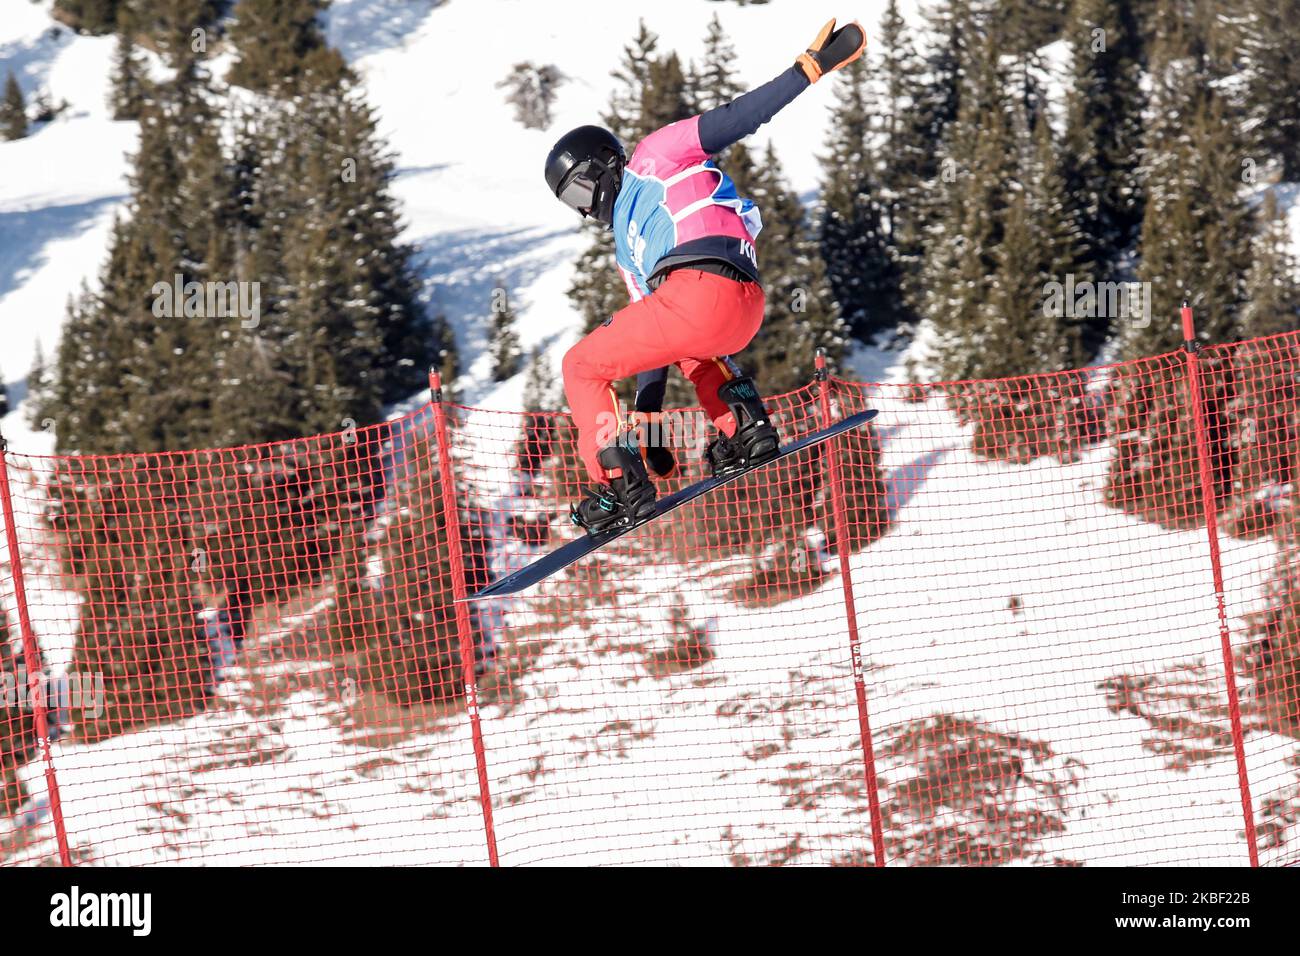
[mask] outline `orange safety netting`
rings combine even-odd
[[[454,602],[575,535],[565,511],[584,486],[567,416],[480,410],[437,401],[386,424],[269,446],[121,457],[2,456],[5,706],[0,712],[0,863],[284,863],[1121,864],[1281,864],[1300,860],[1299,538],[1294,487],[1300,436],[1300,333],[1100,368],[992,382],[881,386],[823,378],[768,403],[783,436],[794,439],[864,407],[881,409],[872,426],[754,474],[629,535],[520,597],[480,605]],[[687,408],[646,424],[673,448],[682,466],[662,491],[702,478],[699,449],[710,436],[701,413]]]

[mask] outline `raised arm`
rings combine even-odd
[[[769,121],[811,84],[799,66],[792,66],[772,80],[738,97],[734,100],[700,115],[698,129],[701,148],[708,154],[716,154],[755,132],[760,126]]]
[[[770,81],[742,95],[731,102],[706,112],[699,117],[698,129],[700,146],[706,153],[715,154],[753,133],[821,76],[854,61],[863,54],[866,41],[865,31],[855,22],[836,30],[833,18],[822,29],[813,43],[796,61],[794,65]]]

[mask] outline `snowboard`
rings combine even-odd
[[[826,428],[782,447],[775,456],[763,462],[717,477],[706,478],[657,501],[653,512],[642,520],[584,535],[543,556],[532,563],[502,578],[463,600],[470,602],[515,594],[541,581],[630,532],[660,518],[687,503],[744,476],[866,424],[876,417],[878,410],[866,410],[847,417]]]

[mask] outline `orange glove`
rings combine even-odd
[[[836,19],[832,18],[823,27],[806,52],[798,57],[796,63],[811,83],[815,83],[823,74],[832,72],[852,62],[862,56],[866,45],[866,32],[856,21],[835,30]]]

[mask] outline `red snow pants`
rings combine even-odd
[[[762,286],[688,268],[673,270],[652,294],[627,305],[569,349],[564,358],[562,368],[565,390],[578,432],[578,451],[593,481],[604,482],[609,478],[597,460],[598,453],[624,427],[612,383],[627,376],[675,364],[694,385],[701,405],[718,428],[729,436],[735,432],[735,421],[727,405],[717,395],[718,387],[734,376],[724,358],[747,347],[762,323],[765,301]]]

